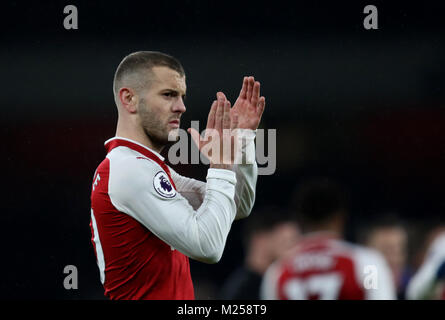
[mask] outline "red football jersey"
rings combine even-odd
[[[262,286],[262,298],[267,299],[294,300],[332,300],[395,299],[395,292],[393,282],[388,266],[381,255],[375,251],[339,240],[332,235],[321,233],[317,233],[305,237],[286,257],[272,265],[266,273]]]
[[[189,268],[189,258],[205,263],[216,263],[221,259],[231,226],[235,218],[243,218],[249,215],[255,199],[255,188],[257,177],[257,163],[234,166],[234,170],[208,168],[206,182],[181,176],[166,165],[161,155],[136,141],[121,137],[115,137],[105,143],[108,152],[105,160],[99,165],[93,179],[91,198],[91,232],[101,279],[105,289],[105,295],[113,299],[194,299],[194,291]],[[253,138],[242,152],[246,155],[255,151]]]
[[[194,299],[194,290],[190,273],[188,257],[177,250],[174,250],[131,216],[118,210],[114,205],[109,191],[110,181],[110,161],[116,161],[107,157],[98,167],[94,176],[91,198],[91,223],[92,241],[95,251],[100,271],[101,281],[105,289],[105,295],[111,299]],[[176,189],[168,168],[158,157],[147,149],[135,144],[121,139],[112,141],[106,144],[108,154],[116,147],[122,146],[140,152],[141,161],[153,160],[162,168],[169,178],[172,187]]]

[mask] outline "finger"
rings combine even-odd
[[[223,126],[223,130],[222,134],[223,140],[222,139],[223,147],[223,163],[228,164],[232,163],[231,162],[231,157],[233,153],[231,150],[232,144],[230,143],[231,139],[230,134],[231,133],[230,128],[230,101],[225,101],[224,104]]]
[[[232,130],[234,128],[233,124],[233,120],[235,116],[235,114],[238,119],[238,114],[236,109],[232,107],[230,110],[231,126]]]
[[[237,112],[233,112],[231,115],[231,128],[232,130],[238,128],[239,118],[238,114]]]
[[[248,77],[244,77],[243,80],[243,82],[242,87],[240,92],[239,97],[243,99],[247,99],[247,95],[248,81]]]
[[[224,100],[220,99],[218,99],[216,113],[215,121],[215,125],[214,128],[218,131],[216,132],[220,132],[222,127],[222,121],[224,113]]]
[[[248,80],[247,97],[246,97],[248,101],[250,101],[252,97],[253,91],[254,81],[254,77],[249,77]]]
[[[222,92],[217,92],[217,99],[223,99],[224,101],[227,100],[227,99],[224,93]]]
[[[259,100],[257,109],[257,113],[260,118],[261,118],[262,115],[264,111],[265,107],[265,97],[262,96]]]
[[[258,81],[254,83],[253,90],[252,98],[251,103],[253,106],[257,106],[259,101],[260,93],[260,81],[259,83]]]
[[[195,129],[194,128],[190,128],[187,130],[190,135],[191,135],[192,139],[198,148],[200,151],[202,146],[199,132]]]
[[[216,100],[214,101],[213,102],[208,116],[207,125],[206,129],[214,128],[215,126],[215,121],[217,102]]]
[[[230,101],[225,101],[224,105],[223,122],[223,129],[230,129],[230,108],[231,110],[230,105],[231,107]]]

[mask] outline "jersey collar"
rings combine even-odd
[[[120,146],[124,146],[137,151],[145,156],[149,158],[153,158],[153,155],[163,162],[165,158],[159,154],[159,153],[144,145],[140,143],[130,139],[121,137],[114,137],[112,138],[107,140],[104,144],[108,154],[112,149],[113,149]]]

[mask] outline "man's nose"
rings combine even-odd
[[[182,114],[183,113],[187,110],[186,109],[184,102],[182,98],[180,98],[177,103],[174,104],[173,108],[173,112],[178,112]]]

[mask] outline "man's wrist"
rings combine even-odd
[[[210,168],[215,169],[219,169],[232,170],[233,166],[232,164],[210,164]]]
[[[234,171],[230,170],[223,170],[215,168],[209,168],[207,174],[207,178],[206,176],[207,182],[208,182],[213,179],[225,180],[233,184],[236,184],[236,174]]]
[[[255,163],[255,156],[256,156],[254,139],[255,140],[257,130],[245,129],[235,129],[236,134],[236,147],[234,163],[237,164],[242,164],[251,165]]]

